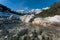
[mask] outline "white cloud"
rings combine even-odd
[[[40,9],[33,9],[28,11],[30,12],[28,13],[32,13],[37,14],[43,11]]]

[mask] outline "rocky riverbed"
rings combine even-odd
[[[35,26],[31,24],[26,24],[20,21],[19,22],[15,22],[9,23],[10,22],[6,23],[5,22],[1,24],[0,25],[0,40],[60,40],[60,27],[56,26],[51,26],[47,27],[41,26]]]

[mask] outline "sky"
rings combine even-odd
[[[47,7],[49,7],[55,3],[56,2],[58,2],[58,0],[0,0],[0,4],[2,4],[12,9],[13,10],[22,10],[35,9],[39,9]]]

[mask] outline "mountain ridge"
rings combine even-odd
[[[45,10],[44,10],[40,13],[34,16],[39,17],[45,17],[57,15],[60,15],[60,2],[56,2],[58,3],[54,3],[49,9]]]

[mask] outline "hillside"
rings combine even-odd
[[[56,2],[58,3],[54,3],[50,8],[51,9],[44,10],[40,13],[34,16],[37,17],[45,17],[57,15],[60,15],[60,2]]]
[[[20,15],[24,15],[26,14],[19,13],[15,11],[14,11],[7,7],[1,4],[0,5],[0,12],[8,12],[12,14]]]

